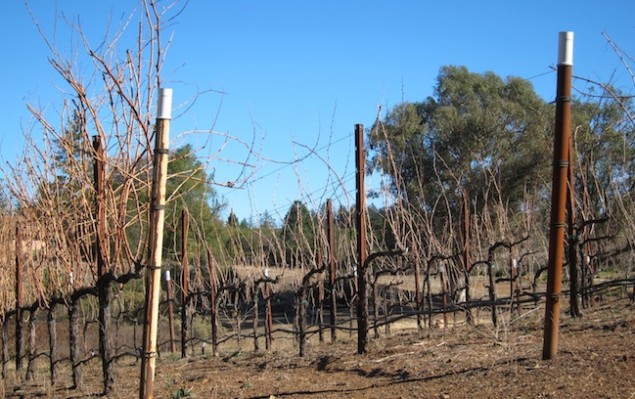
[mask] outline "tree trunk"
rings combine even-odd
[[[378,324],[379,318],[379,309],[380,305],[378,302],[378,294],[377,281],[375,280],[371,288],[372,296],[371,300],[373,304],[373,332],[375,340],[380,337]]]
[[[184,358],[187,356],[187,340],[188,326],[189,288],[189,275],[187,243],[188,227],[188,216],[186,210],[182,210],[181,217],[182,221],[181,258],[182,269],[181,274],[181,335],[181,357]]]
[[[272,350],[273,334],[273,320],[271,300],[271,289],[269,283],[265,281],[264,290],[264,294],[266,305],[266,350]]]
[[[253,287],[253,292],[252,296],[254,305],[253,308],[253,330],[254,348],[254,352],[259,352],[260,348],[259,347],[258,332],[259,314],[258,316],[259,308],[259,300],[258,289],[257,285]]]
[[[426,275],[424,283],[427,300],[428,309],[427,322],[428,328],[432,328],[432,312],[433,302],[431,288],[430,277],[430,263],[427,264],[426,271]]]
[[[174,328],[174,302],[172,290],[172,282],[170,276],[170,272],[166,270],[165,277],[166,289],[168,312],[169,333],[170,341],[170,351],[174,354],[176,351],[176,342]]]
[[[207,252],[208,267],[210,286],[210,300],[211,322],[212,345],[214,357],[219,355],[218,348],[218,297],[215,267],[215,263],[210,249],[208,247]],[[240,332],[238,332],[238,340],[240,343]]]
[[[36,309],[32,309],[29,314],[29,344],[28,363],[26,373],[26,379],[30,381],[34,376],[35,359],[36,347],[36,336],[35,315]]]
[[[50,374],[51,384],[55,384],[57,380],[57,333],[56,326],[55,311],[56,305],[52,304],[49,309],[47,317],[49,334],[49,345],[50,349],[49,356],[50,370]]]
[[[321,271],[318,276],[318,295],[317,318],[319,342],[322,343],[324,342],[323,323],[323,315],[324,283],[323,274]]]
[[[2,369],[1,374],[3,381],[7,376],[6,369],[6,365],[8,361],[8,341],[7,343],[8,337],[8,323],[5,317],[3,317],[2,324]]]
[[[492,262],[488,261],[487,265],[489,282],[488,289],[489,298],[492,303],[491,308],[491,315],[493,326],[497,327],[498,323],[497,316],[497,308],[495,304],[496,298],[496,292],[494,270],[494,266]]]
[[[107,394],[111,392],[113,387],[114,381],[112,366],[112,361],[109,334],[111,327],[111,317],[109,307],[110,300],[109,291],[109,284],[101,283],[99,290],[99,349],[102,366],[104,394]]]
[[[81,362],[79,355],[80,351],[79,342],[79,299],[72,299],[71,305],[68,309],[69,313],[69,329],[70,353],[72,372],[73,388],[78,389],[80,386],[82,377]]]
[[[418,330],[422,330],[423,326],[422,314],[421,314],[423,307],[422,308],[423,302],[423,296],[421,282],[421,275],[419,264],[417,261],[414,266],[415,288],[415,300],[416,304],[415,305],[417,317],[417,326]]]
[[[306,291],[306,287],[301,287],[298,293],[297,316],[298,335],[299,341],[299,356],[303,358],[305,354],[306,340],[306,319],[305,312],[307,299]]]
[[[582,317],[582,314],[580,310],[578,298],[579,292],[579,276],[578,272],[577,249],[577,239],[574,235],[570,235],[568,246],[569,263],[570,285],[570,312],[572,317]]]
[[[441,287],[442,303],[443,315],[444,323],[443,328],[446,329],[448,325],[448,320],[446,311],[447,307],[447,289],[445,281],[445,267],[443,264],[440,271],[439,271]]]
[[[22,237],[21,228],[18,224],[16,227],[15,267],[16,265],[15,276],[16,315],[15,332],[16,354],[15,366],[16,368],[16,373],[22,368],[23,348],[23,328],[22,305],[22,246]]]
[[[335,245],[333,216],[332,207],[332,202],[329,198],[327,201],[327,221],[328,254],[329,272],[329,280],[330,300],[329,304],[330,308],[331,342],[336,343],[337,308],[336,283]]]

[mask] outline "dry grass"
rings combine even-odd
[[[624,300],[617,300],[589,310],[583,319],[571,319],[564,315],[561,329],[559,357],[554,361],[541,361],[542,331],[542,309],[526,313],[523,317],[511,320],[504,318],[504,333],[483,322],[476,326],[458,325],[453,328],[417,331],[407,320],[391,326],[393,334],[370,342],[368,355],[355,355],[356,337],[341,333],[337,343],[331,344],[326,333],[326,343],[320,343],[315,335],[310,338],[307,355],[299,359],[294,341],[276,336],[272,350],[255,353],[249,347],[229,342],[221,347],[219,358],[201,354],[185,359],[165,354],[158,360],[156,398],[172,398],[189,393],[195,398],[378,398],[455,398],[464,397],[487,398],[533,397],[538,398],[627,398],[635,393],[635,381],[631,378],[635,368],[635,318],[632,304]],[[84,384],[81,390],[69,389],[69,367],[64,363],[60,375],[60,382],[53,386],[48,382],[48,369],[43,363],[37,367],[36,378],[29,383],[17,377],[12,369],[2,384],[2,398],[82,398],[100,392],[100,367],[96,359],[86,365]],[[117,361],[115,390],[109,398],[128,398],[137,396],[140,363],[128,358]]]

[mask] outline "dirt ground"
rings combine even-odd
[[[356,339],[345,332],[338,332],[338,342],[331,344],[329,333],[325,334],[326,343],[320,343],[312,336],[306,357],[300,358],[292,342],[275,342],[273,351],[221,349],[220,356],[198,355],[184,360],[174,355],[164,355],[158,360],[155,393],[156,398],[439,398],[635,398],[635,306],[626,300],[613,300],[586,310],[583,318],[575,321],[563,313],[559,341],[559,354],[555,360],[541,361],[543,335],[542,326],[544,308],[539,308],[512,321],[505,318],[497,330],[485,322],[476,326],[461,325],[445,329],[393,331],[392,335],[370,340],[368,354],[356,355]],[[47,368],[32,381],[15,384],[15,377],[3,380],[3,398],[75,398],[94,397],[100,390],[100,364],[95,361],[87,365],[85,387],[80,390],[72,390],[66,375],[56,387],[48,384]],[[138,379],[141,364],[127,359],[117,363],[115,389],[110,398],[138,398]]]

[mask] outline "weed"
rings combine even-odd
[[[183,387],[179,388],[173,392],[172,391],[171,398],[174,399],[178,399],[188,397],[192,397],[192,389],[190,388],[181,388]]]

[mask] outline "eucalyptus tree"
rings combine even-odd
[[[502,219],[495,234],[504,235],[510,224],[520,224],[519,216],[528,211],[528,194],[542,199],[549,191],[550,146],[552,134],[552,122],[548,112],[553,108],[538,96],[529,82],[517,77],[502,78],[491,72],[479,74],[458,66],[446,66],[440,69],[433,95],[420,102],[399,104],[389,111],[383,120],[378,119],[369,132],[369,146],[372,153],[369,171],[381,171],[388,179],[388,189],[399,203],[408,205],[411,210],[430,215],[423,218],[433,225],[432,229],[437,235],[457,238],[456,231],[462,216],[480,212],[485,217],[477,220]],[[544,201],[532,201],[539,204],[540,215],[547,209]]]

